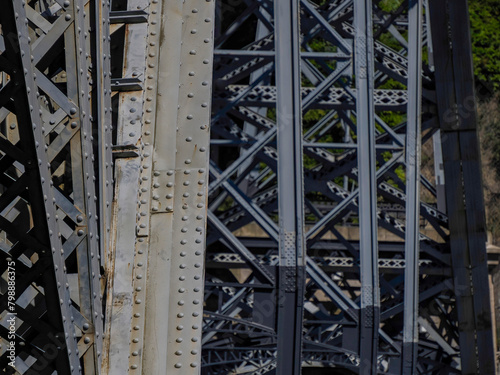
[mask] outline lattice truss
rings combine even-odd
[[[203,337],[203,365],[205,374],[270,374],[275,372],[277,354],[278,278],[277,274],[280,215],[278,208],[278,194],[278,174],[287,172],[278,169],[276,112],[275,29],[274,5],[272,1],[221,1],[217,8],[211,137],[211,178],[209,188],[209,220]],[[433,46],[430,27],[432,14],[449,12],[445,5],[432,8],[424,1],[422,15],[422,90],[421,139],[422,170],[416,182],[420,185],[420,215],[416,237],[420,240],[419,266],[405,261],[407,163],[415,163],[418,153],[409,161],[405,153],[409,105],[408,76],[408,2],[399,0],[399,6],[389,10],[385,1],[373,1],[373,46],[376,155],[376,219],[378,223],[380,296],[380,323],[376,371],[395,374],[401,373],[403,323],[404,269],[413,268],[419,272],[418,349],[417,373],[468,373],[466,369],[479,367],[476,354],[469,358],[470,347],[462,347],[468,319],[457,308],[457,299],[471,298],[469,276],[458,281],[462,273],[456,268],[455,281],[450,246],[450,224],[446,208],[459,182],[455,178],[444,196],[442,146],[448,161],[462,156],[447,154],[456,135],[439,131],[445,121],[439,119],[446,107],[437,104],[435,71],[450,52],[447,45]],[[359,203],[357,90],[354,67],[354,14],[352,1],[304,1],[300,2],[300,43],[303,144],[306,255],[307,273],[305,284],[302,359],[303,367],[337,367],[360,371],[359,339],[361,286],[359,270]],[[440,23],[433,20],[434,43],[443,35],[448,36],[447,17]],[[478,245],[478,253],[485,254],[484,243]],[[470,197],[477,193],[466,188]],[[476,326],[477,333],[486,326]]]
[[[109,70],[109,60],[92,59],[102,54],[108,40],[99,26],[107,23],[107,5],[97,1],[59,1],[2,1],[0,49],[1,86],[0,99],[0,170],[0,242],[1,306],[0,310],[1,366],[3,374],[62,374],[99,373],[102,353],[103,321],[101,271],[104,259],[103,252],[108,240],[110,204],[112,191],[111,152],[110,91],[103,88],[104,77]],[[15,342],[17,358],[15,368],[7,364],[8,312],[17,313]],[[10,262],[15,263],[16,282],[15,307],[7,303],[7,267]]]

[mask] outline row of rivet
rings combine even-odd
[[[26,88],[28,105],[30,109],[29,116],[32,122],[32,128],[35,140],[36,155],[38,160],[41,187],[44,199],[44,205],[49,229],[49,238],[54,266],[61,313],[63,322],[64,333],[70,365],[71,374],[79,374],[81,370],[78,358],[79,354],[76,341],[76,332],[73,324],[74,318],[71,313],[72,309],[66,270],[63,254],[61,235],[58,231],[54,233],[54,228],[59,228],[57,210],[53,193],[53,183],[51,177],[51,167],[46,154],[44,135],[45,131],[42,126],[42,113],[38,101],[38,88],[36,84],[36,77],[31,60],[31,44],[28,32],[28,21],[25,10],[26,2],[12,2],[15,12],[15,22],[18,32],[18,38]],[[44,249],[41,256],[46,255]],[[70,5],[65,2],[66,8]]]
[[[147,274],[147,264],[149,245],[148,237],[149,233],[150,211],[152,193],[151,189],[152,183],[153,149],[151,132],[154,125],[157,65],[159,35],[159,24],[161,13],[161,4],[156,0],[152,0],[148,7],[149,12],[146,45],[146,52],[143,91],[141,127],[140,131],[141,155],[139,199],[138,204],[136,253],[134,259],[134,278],[133,282],[134,294],[134,299],[131,336],[131,340],[129,348],[129,372],[140,374],[142,370],[142,357],[144,345],[145,312],[146,286],[147,280],[142,276]]]
[[[101,243],[101,266],[104,266],[104,260],[107,255],[108,248],[111,240],[111,224],[112,208],[111,203],[113,200],[114,191],[113,170],[112,147],[112,130],[113,132],[111,109],[111,84],[110,80],[111,74],[111,52],[110,45],[111,41],[110,30],[110,18],[111,4],[110,0],[101,1],[101,15],[102,27],[96,22],[96,27],[103,31],[99,35],[102,39],[97,42],[102,44],[102,61],[101,65],[102,71],[102,76],[97,79],[102,79],[103,85],[103,91],[99,94],[103,95],[102,103],[104,107],[101,113],[102,125],[100,130],[105,144],[100,145],[101,149],[104,147],[102,154],[103,158],[101,168],[101,177],[102,181],[100,185],[101,202],[102,230],[101,236],[103,236]],[[95,33],[100,33],[97,29]]]
[[[90,98],[91,76],[90,72],[91,58],[89,52],[91,47],[89,33],[90,24],[84,0],[75,0],[76,7],[73,14],[76,40],[73,41],[77,52],[76,67],[77,87],[80,94],[78,102],[80,109],[79,115],[81,120],[81,124],[82,170],[84,175],[83,184],[85,195],[85,211],[87,218],[87,241],[90,270],[90,297],[92,311],[90,319],[94,326],[94,353],[100,365],[103,342],[103,322],[102,299],[100,279],[100,260],[98,238],[97,209],[96,205],[97,199],[95,191],[94,161]],[[71,62],[67,62],[69,67]]]
[[[175,302],[170,307],[170,316],[176,317],[176,329],[169,329],[169,342],[175,342],[168,354],[167,365],[186,373],[199,374],[201,345],[203,306],[203,274],[206,220],[206,192],[208,176],[207,170],[208,166],[207,149],[209,144],[210,92],[212,41],[212,27],[213,3],[209,0],[204,1],[186,0],[183,7],[183,42],[181,52],[179,96],[179,102],[177,119],[176,185],[174,209],[173,241],[171,293]]]

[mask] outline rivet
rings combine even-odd
[[[181,363],[177,363],[173,366],[176,368],[181,368],[182,366],[182,364]]]

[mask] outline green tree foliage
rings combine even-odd
[[[496,90],[500,89],[500,0],[469,0],[469,7],[471,26],[471,36],[474,64],[474,71],[476,78],[492,84]]]

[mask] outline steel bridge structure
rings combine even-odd
[[[309,374],[495,374],[496,342],[487,267],[497,261],[488,255],[467,0],[4,0],[0,12],[0,357],[2,374],[40,375]]]

